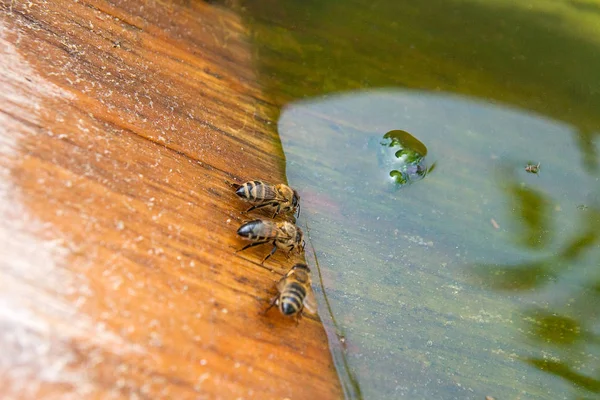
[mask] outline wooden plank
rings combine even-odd
[[[268,248],[233,254],[243,245],[234,232],[246,217],[239,214],[247,205],[238,200],[226,182],[258,177],[276,182],[284,181],[284,164],[280,144],[269,117],[277,113],[256,84],[250,48],[237,14],[202,2],[58,1],[29,2],[4,0],[0,2],[0,327],[0,391],[4,398],[84,398],[329,399],[342,397],[321,322],[305,317],[298,326],[275,311],[262,315],[275,291],[274,282],[297,260],[276,254],[265,268],[257,264]]]

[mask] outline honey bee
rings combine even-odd
[[[299,252],[303,250],[305,245],[303,232],[300,228],[287,221],[279,222],[258,219],[242,224],[236,233],[244,238],[253,242],[245,246],[237,251],[242,251],[248,248],[259,245],[268,243],[272,243],[273,247],[269,254],[262,260],[261,265],[272,255],[276,252],[277,248],[286,249],[288,253],[295,249]]]
[[[538,165],[532,163],[528,163],[526,167],[525,166],[525,171],[529,173],[538,174],[541,168],[540,163],[536,164]]]
[[[274,306],[277,305],[281,313],[286,316],[297,316],[297,322],[301,317],[305,308],[311,314],[317,314],[317,304],[311,286],[310,270],[308,266],[301,263],[297,263],[292,267],[282,279],[277,282],[276,287],[278,291],[278,295],[274,297],[270,305],[265,312],[265,313]]]
[[[280,213],[294,212],[298,211],[298,217],[300,210],[300,204],[299,206],[300,197],[296,190],[284,184],[273,185],[262,181],[255,180],[246,182],[241,185],[235,184],[231,184],[235,189],[238,196],[252,205],[246,212],[265,207],[275,208],[273,218]]]

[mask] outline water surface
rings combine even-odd
[[[599,325],[600,289],[598,148],[600,144],[600,6],[592,0],[536,0],[525,2],[487,0],[277,1],[242,1],[239,9],[251,34],[261,86],[267,95],[287,159],[288,180],[302,193],[302,216],[299,223],[310,232],[308,257],[322,275],[325,290],[320,305],[347,397],[380,398],[481,399],[488,395],[498,399],[587,399],[600,397]],[[384,135],[392,130],[408,132],[428,149],[421,161],[386,145]],[[529,162],[542,166],[538,175],[524,171]]]
[[[343,336],[343,345],[332,345],[345,356],[351,378],[356,380],[365,398],[443,398],[480,399],[489,394],[499,398],[557,399],[597,390],[595,385],[574,385],[543,372],[542,360],[555,360],[584,375],[598,373],[597,311],[600,299],[594,288],[600,282],[598,236],[600,221],[598,180],[583,170],[573,128],[536,115],[453,96],[410,91],[390,90],[353,93],[287,105],[282,112],[279,129],[288,164],[289,184],[302,190],[303,209],[300,224],[309,229],[313,267],[318,261],[331,310],[321,300],[322,314],[331,312],[337,325],[329,327],[332,342]],[[429,149],[427,156],[438,165],[427,177],[406,187],[390,177],[388,166],[378,161],[384,134],[399,127],[418,137]],[[571,308],[564,301],[579,298],[587,303],[588,310]],[[538,176],[524,170],[529,159],[541,163]],[[565,333],[573,338],[562,342],[551,338]],[[562,334],[557,327],[571,322]]]

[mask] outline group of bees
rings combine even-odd
[[[251,242],[237,252],[256,246],[267,244],[273,245],[270,251],[263,259],[261,265],[279,249],[285,250],[288,254],[294,250],[300,253],[304,250],[305,243],[303,231],[293,223],[286,220],[278,222],[273,219],[279,215],[292,216],[300,212],[300,197],[296,190],[284,184],[273,185],[263,181],[253,180],[240,184],[231,184],[235,190],[235,194],[252,205],[245,213],[261,209],[273,211],[272,219],[255,219],[241,225],[237,231],[238,236]],[[276,285],[278,295],[274,297],[266,311],[276,305],[283,315],[301,317],[303,310],[316,314],[316,303],[311,287],[310,268],[305,264],[297,262]],[[529,163],[525,168],[527,172],[537,174],[540,169],[540,164]]]
[[[261,265],[279,249],[285,250],[288,254],[294,250],[300,253],[304,250],[305,243],[303,231],[293,223],[286,220],[278,222],[274,220],[278,215],[293,216],[300,211],[300,197],[297,191],[284,184],[273,185],[263,181],[255,180],[233,185],[236,195],[252,205],[245,213],[261,209],[274,212],[271,219],[257,219],[246,222],[239,227],[237,234],[244,239],[251,242],[237,252],[259,245],[268,244],[272,245],[270,252],[263,258]],[[276,305],[284,316],[296,316],[297,322],[304,310],[313,314],[317,311],[316,302],[311,287],[310,268],[305,264],[297,262],[276,285],[278,295],[274,297],[266,311]]]

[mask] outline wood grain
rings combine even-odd
[[[258,178],[279,182],[285,179],[281,147],[269,116],[277,114],[257,84],[245,31],[236,14],[203,2],[65,1],[2,1],[0,5],[0,346],[0,391],[4,398],[72,398],[329,399],[342,397],[321,323],[305,317],[298,326],[275,311],[262,315],[275,290],[274,283],[296,260],[277,254],[263,268],[257,263],[268,250],[264,248],[233,254],[242,244],[234,232],[246,218],[239,212],[247,206],[238,200],[226,182]]]

